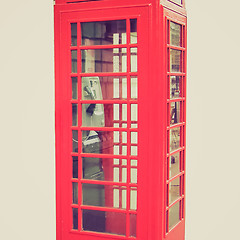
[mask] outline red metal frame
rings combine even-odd
[[[56,0],[55,11],[55,53],[56,103],[56,164],[57,240],[94,240],[115,239],[160,240],[164,239],[171,240],[184,240],[185,215],[185,191],[186,111],[186,19],[185,0],[181,6],[170,1],[164,0],[159,1],[153,0],[134,0],[130,1],[106,0],[94,1]],[[126,165],[128,183],[105,181],[100,182],[105,186],[126,186],[127,192],[127,205],[125,209],[89,206],[71,203],[72,190],[71,186],[72,182],[78,182],[78,198],[81,199],[81,183],[100,183],[97,181],[81,179],[81,157],[98,157],[98,154],[81,153],[82,143],[78,143],[78,153],[72,153],[72,141],[71,130],[79,130],[79,139],[81,139],[81,130],[89,130],[94,129],[81,126],[81,107],[83,103],[128,104],[127,120],[128,128],[114,128],[110,127],[96,128],[94,130],[114,132],[112,131],[128,132],[126,147],[130,150],[131,145],[131,132],[138,132],[138,156],[130,156],[129,152],[126,156],[114,155],[112,151],[101,155],[102,158],[119,158],[119,168],[121,169],[121,159],[138,159],[138,180],[137,184],[129,182],[132,166]],[[81,65],[80,52],[84,49],[98,49],[113,48],[113,46],[106,45],[96,46],[80,46],[80,22],[126,19],[128,38],[126,45],[114,45],[114,48],[123,48],[138,47],[138,72],[130,73],[130,54],[127,55],[127,72],[121,73],[81,73]],[[128,97],[123,100],[71,100],[71,77],[94,76],[127,76],[128,82],[127,87]],[[126,236],[122,236],[78,230],[72,230],[71,207],[126,213]],[[169,44],[167,33],[169,29],[168,20],[182,25],[182,39],[183,46],[177,47]],[[182,51],[181,60],[183,64],[181,73],[172,73],[168,71],[169,49],[174,49]],[[173,75],[182,76],[182,96],[176,99],[169,99],[169,78]],[[175,201],[168,205],[168,184],[176,178],[181,179],[181,196]],[[181,144],[180,148],[170,153],[169,148],[169,131],[179,126],[181,130]],[[170,230],[168,226],[169,209],[177,203],[181,202],[180,220],[176,226]],[[181,157],[179,174],[169,179],[169,157],[179,151]],[[170,106],[172,102],[181,102],[181,115],[180,122],[175,125],[170,125]],[[129,36],[129,21],[133,18],[138,18],[138,43],[130,45]],[[138,76],[138,99],[134,100],[130,98],[130,76]],[[73,22],[78,24],[78,47],[70,46],[70,26]],[[129,128],[131,121],[131,104],[138,104],[138,129]],[[130,210],[130,187],[136,187],[138,196],[138,210]],[[79,180],[71,178],[72,173],[71,156],[79,156]],[[137,214],[137,238],[130,237],[130,214]],[[71,73],[71,50],[78,50],[78,73]],[[78,104],[79,121],[77,126],[72,126],[71,107],[73,103]],[[122,223],[109,222],[111,228],[121,227]],[[81,87],[79,79],[78,95],[81,96]],[[79,226],[81,226],[81,214],[78,215]]]

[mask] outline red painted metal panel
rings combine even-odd
[[[179,222],[179,224],[168,233],[165,239],[168,240],[181,240],[185,239],[185,220],[181,220],[183,221]]]
[[[71,215],[68,206],[71,206],[71,189],[68,181],[67,180],[70,176],[71,169],[67,159],[69,159],[69,154],[71,151],[71,139],[70,132],[67,126],[71,126],[71,118],[69,117],[71,114],[69,106],[69,101],[70,87],[68,79],[69,79],[70,59],[68,47],[69,43],[70,30],[69,25],[70,21],[75,22],[87,21],[123,19],[131,17],[132,18],[139,18],[139,47],[142,44],[146,45],[146,41],[142,36],[147,36],[148,29],[140,26],[145,24],[147,17],[147,11],[143,8],[136,9],[132,8],[125,8],[124,13],[120,13],[118,8],[112,8],[111,11],[107,10],[99,10],[93,11],[91,16],[95,16],[90,18],[88,11],[68,12],[61,13],[61,28],[56,31],[60,31],[60,57],[63,61],[61,62],[60,66],[56,66],[56,71],[60,71],[58,80],[56,83],[56,87],[58,90],[58,96],[61,96],[61,101],[55,103],[57,104],[56,109],[61,108],[62,115],[61,119],[57,116],[56,125],[60,127],[63,134],[59,137],[63,143],[64,147],[61,148],[60,145],[57,145],[57,151],[61,157],[58,157],[57,161],[61,163],[61,170],[58,169],[57,187],[60,192],[60,188],[62,193],[59,197],[61,200],[61,206],[59,201],[58,204],[58,208],[60,220],[58,220],[58,228],[59,234],[62,234],[62,239],[75,239],[81,235],[83,239],[91,239],[91,235],[96,238],[103,239],[108,238],[127,239],[123,237],[106,234],[83,232],[73,233],[77,231],[69,231],[71,228]],[[139,50],[139,57],[140,61],[144,62],[143,66],[147,64],[143,51]],[[138,76],[144,78],[145,73],[149,68],[143,68],[139,71]],[[139,144],[139,148],[144,148],[140,145],[145,145],[146,137],[140,137]],[[141,222],[141,212],[138,217],[138,226]],[[145,114],[139,123],[140,125],[144,122]],[[109,226],[110,228],[117,227],[116,222],[115,225]],[[141,168],[141,161],[139,157],[139,168]],[[139,194],[139,198],[144,199],[141,195],[140,190]],[[141,239],[141,228],[138,233]],[[139,88],[145,89],[140,84]],[[143,115],[139,111],[140,116]],[[141,207],[141,200],[139,204]],[[145,221],[143,218],[142,223]],[[79,144],[79,150],[81,147]],[[118,225],[121,226],[122,223]],[[145,204],[147,206],[146,201]]]
[[[186,94],[186,21],[184,5],[180,7],[165,0],[161,1],[162,5],[157,1],[144,0],[122,1],[113,0],[91,1],[84,1],[72,4],[67,0],[56,0],[55,11],[55,54],[56,98],[56,179],[57,189],[56,193],[57,203],[57,240],[102,240],[106,239],[169,240],[184,240],[185,213],[185,153],[186,139],[185,135],[186,129],[186,96],[175,100],[168,99],[169,94],[168,87],[168,77],[174,75],[182,76],[184,80],[183,90]],[[137,239],[129,236],[130,227],[126,229],[127,236],[120,236],[102,233],[72,230],[72,218],[71,207],[82,209],[111,211],[107,207],[87,206],[72,204],[72,195],[71,182],[77,182],[71,179],[71,156],[88,157],[99,157],[98,154],[91,154],[81,153],[82,144],[78,143],[79,153],[72,153],[72,140],[71,129],[82,130],[91,130],[91,127],[72,127],[71,110],[71,103],[79,104],[79,117],[81,113],[81,104],[101,104],[103,100],[95,100],[90,101],[82,100],[71,100],[71,89],[70,76],[75,76],[79,78],[83,76],[125,76],[127,73],[81,73],[80,51],[86,49],[111,49],[111,46],[82,46],[70,47],[71,22],[76,22],[79,30],[80,22],[99,21],[121,19],[127,19],[127,30],[129,34],[129,18],[138,18],[138,43],[130,46],[138,49],[138,72],[131,75],[138,76],[138,100],[131,100],[128,96],[127,100],[105,100],[103,104],[138,104],[139,124],[137,130],[130,129],[114,128],[120,132],[125,130],[129,131],[127,145],[130,149],[130,135],[131,131],[138,132],[138,184],[127,184],[128,191],[133,186],[138,188],[138,208],[135,212],[129,210],[130,195],[127,196],[127,206],[125,210],[111,209],[112,212],[137,213]],[[168,20],[181,24],[184,28],[184,46],[179,47],[171,46],[167,43]],[[170,73],[167,68],[169,56],[169,47],[183,52],[182,59],[184,65],[182,73]],[[167,198],[167,184],[178,177],[182,178],[182,196],[168,207]],[[166,233],[167,218],[166,213],[177,201],[181,201],[181,221],[172,229]],[[179,126],[182,130],[182,144],[180,148],[170,154],[168,150],[168,135],[170,130]],[[167,159],[178,151],[181,155],[181,172],[172,179],[168,180],[169,170]],[[169,104],[176,101],[180,101],[183,109],[182,121],[177,125],[169,126],[170,119]],[[111,220],[111,215],[107,223],[107,229],[112,229],[118,232],[122,226],[130,226],[129,217],[121,220],[117,223]],[[71,63],[70,50],[78,50],[78,73],[70,75]],[[101,157],[105,159],[117,157],[121,160],[124,156],[115,156],[112,151],[107,151]],[[109,137],[113,132],[112,127],[97,127],[96,131],[109,131]],[[82,179],[79,183],[79,199],[81,195],[80,183],[93,183],[97,185],[97,181]],[[111,174],[112,166],[105,164],[104,168],[109,170],[108,178],[114,178]],[[124,45],[116,45],[115,48],[122,47],[130,49],[129,42]],[[102,181],[103,186],[112,186],[112,182]],[[113,205],[113,200],[105,198],[109,205]],[[128,72],[130,68],[130,57],[128,53]],[[79,225],[81,225],[82,218],[79,210]],[[124,183],[115,183],[116,186],[124,186]],[[112,115],[112,110],[108,108],[108,115]],[[81,163],[78,171],[81,176]],[[128,165],[127,170],[130,177],[130,169]],[[81,39],[78,33],[78,44]],[[132,113],[128,109],[128,117]],[[128,93],[131,87],[128,83]],[[127,124],[131,124],[128,119]],[[112,193],[110,189],[108,193]]]

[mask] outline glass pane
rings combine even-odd
[[[138,142],[138,133],[136,132],[131,132],[131,144],[137,144]]]
[[[138,121],[138,105],[136,104],[131,104],[131,121]]]
[[[122,196],[122,201],[120,203],[121,206],[120,207],[124,209],[126,209],[127,201],[127,190],[125,189],[121,190],[120,188],[120,192]]]
[[[137,99],[138,97],[138,81],[137,77],[131,77],[131,98],[133,99]]]
[[[170,72],[180,72],[181,70],[181,51],[172,49],[170,49]]]
[[[180,83],[181,78],[178,76],[171,76],[170,79],[170,99],[178,98],[181,97],[181,92],[180,87],[181,81]]]
[[[78,124],[78,104],[72,104],[72,126],[77,126]]]
[[[130,214],[130,236],[132,237],[136,237],[136,229],[137,215],[135,214]]]
[[[72,200],[73,204],[78,204],[78,183],[74,182],[72,184]]]
[[[170,125],[171,125],[175,124],[180,123],[180,102],[172,102],[170,106],[171,106],[171,114]]]
[[[83,183],[82,186],[82,204],[85,205],[92,206],[107,207],[114,208],[112,207],[122,208],[126,208],[126,187],[115,186],[109,185],[93,184],[89,184]],[[115,194],[115,198],[113,198],[113,194],[115,190],[118,190],[119,194],[121,193],[122,194],[116,197],[116,191]],[[122,196],[122,200],[119,204],[119,200],[120,196]],[[122,205],[122,206],[119,205],[123,204]]]
[[[118,123],[120,128],[122,127],[125,128],[127,127],[127,104],[82,104],[82,126],[93,127],[114,127],[114,123]]]
[[[178,178],[174,180],[169,183],[169,205],[179,198],[180,196],[180,178]]]
[[[127,169],[125,164],[124,166],[124,162],[123,160],[119,161],[119,159],[107,158],[82,158],[82,171],[83,179],[95,180],[104,181],[125,182],[127,182]]]
[[[126,235],[126,215],[125,213],[111,212],[92,210],[83,210],[82,213],[83,231],[90,231],[106,233],[121,235]]]
[[[138,154],[138,147],[136,146],[131,146],[131,155],[133,156],[137,156]]]
[[[112,131],[97,131],[99,132],[93,131],[82,131],[83,141],[82,145],[83,147],[82,151],[85,153],[109,154],[120,155],[127,155],[127,143],[124,143],[122,139],[120,137],[118,143],[114,143],[113,141],[114,135],[113,137],[114,132]],[[118,133],[121,134],[121,132]]]
[[[131,19],[130,22],[130,43],[132,44],[136,44],[137,42],[137,19]]]
[[[88,46],[93,45],[111,45],[126,44],[126,20],[114,20],[114,21],[92,22],[81,23],[82,39],[82,45]]]
[[[78,208],[72,208],[73,223],[73,229],[78,229]]]
[[[109,72],[126,72],[127,70],[127,49],[125,48],[116,48],[112,49],[94,49],[82,50],[82,72],[85,73]]]
[[[137,188],[131,188],[130,193],[130,210],[137,210]]]
[[[137,166],[137,160],[132,159],[131,162],[131,166]]]
[[[170,22],[170,43],[171,45],[180,46],[181,42],[181,25],[177,24],[173,22]]]
[[[71,23],[71,46],[77,46],[77,23]]]
[[[78,131],[77,130],[73,130],[72,133],[72,140],[73,150],[71,151],[75,152],[78,152]]]
[[[170,175],[169,173],[170,177],[170,178],[174,176],[180,172],[180,153],[177,153],[169,157]]]
[[[72,159],[73,163],[72,164],[72,174],[73,178],[78,178],[78,157],[77,156],[73,156]]]
[[[180,148],[180,127],[178,127],[176,128],[170,129],[170,152],[175,150],[179,148]]]
[[[84,184],[83,182],[82,187],[82,204],[85,205],[96,206],[100,206],[104,207],[105,205],[105,187],[104,185],[90,184]]]
[[[127,168],[122,168],[122,174],[120,176],[120,180],[121,178],[123,183],[124,181],[126,184],[127,180]]]
[[[136,123],[132,124],[131,123],[131,128],[138,128],[138,124]]]
[[[72,66],[72,73],[77,73],[77,50],[72,50],[71,52]]]
[[[137,62],[138,64],[137,59],[137,48],[131,48],[130,52],[131,50],[131,72],[137,72],[137,68],[138,70],[137,66]]]
[[[85,100],[107,100],[126,99],[127,97],[127,77],[109,76],[105,77],[82,77],[82,99]]]
[[[180,220],[180,202],[177,203],[169,209],[169,230],[173,228]]]
[[[76,100],[78,97],[78,82],[77,77],[72,77],[72,99]]]
[[[137,183],[137,168],[131,168],[131,183]]]

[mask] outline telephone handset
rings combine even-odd
[[[83,126],[94,127],[104,127],[105,125],[104,108],[103,104],[93,103],[91,104],[84,104],[82,107],[82,124]],[[83,77],[82,80],[82,90],[83,88],[82,95],[82,99],[85,100],[103,100],[101,87],[99,77]]]

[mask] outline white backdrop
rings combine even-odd
[[[54,109],[53,8],[51,0],[34,1],[30,0],[19,0],[5,1],[1,0],[0,29],[0,115],[0,240],[12,240],[16,239],[25,240],[55,240],[55,179],[54,156]],[[240,193],[239,180],[240,164],[239,143],[240,145],[239,110],[240,77],[239,72],[240,55],[239,14],[240,4],[238,0],[221,1],[217,0],[187,0],[188,18],[188,116],[187,141],[188,145],[187,162],[187,219],[186,232],[187,240],[239,239]]]

